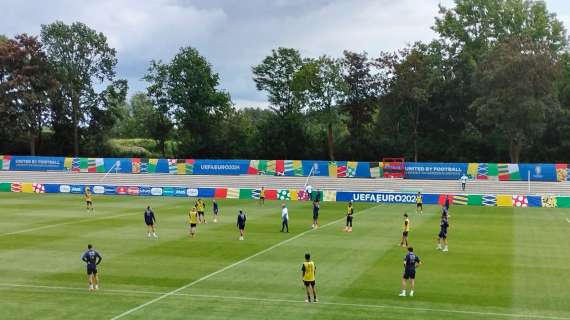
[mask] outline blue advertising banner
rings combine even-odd
[[[174,188],[170,187],[163,187],[162,190],[162,195],[165,196],[174,196]]]
[[[467,172],[467,163],[423,163],[420,162],[416,163],[405,163],[405,179],[421,179],[444,180],[458,180],[463,174]]]
[[[151,194],[151,187],[143,186],[141,187],[139,187],[139,195],[142,196],[150,196]]]
[[[368,162],[358,162],[357,166],[356,171],[355,177],[360,178],[369,178],[371,177],[370,168],[370,163]]]
[[[213,198],[215,195],[215,188],[198,188],[198,192],[197,197],[204,198]]]
[[[105,185],[104,188],[104,194],[109,195],[115,195],[116,193],[116,187],[114,186]]]
[[[347,201],[362,202],[389,203],[416,203],[416,194],[408,193],[380,193],[358,192],[337,192],[336,202],[342,201],[347,202]]]
[[[44,157],[22,156],[12,156],[11,159],[9,169],[15,171],[50,171],[48,170],[60,171],[64,170],[64,157]]]
[[[82,185],[71,185],[70,188],[70,192],[73,193],[79,194],[83,194],[84,188],[84,186]]]
[[[181,197],[186,197],[187,195],[187,188],[180,187],[176,187],[174,190],[174,196]]]
[[[554,164],[519,164],[519,168],[521,180],[526,181],[530,175],[530,181],[557,181],[556,168]]]
[[[200,175],[240,175],[248,173],[249,164],[249,160],[196,160],[193,167],[193,174]]]
[[[59,193],[60,191],[60,185],[58,184],[44,184],[44,187],[45,193]]]
[[[328,161],[305,160],[301,161],[302,164],[303,176],[307,176],[311,174],[315,176],[328,176]],[[293,175],[293,171],[291,171],[291,175]]]
[[[440,196],[439,194],[422,194],[423,198],[423,204],[439,204],[439,200]]]

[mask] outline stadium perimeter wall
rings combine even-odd
[[[379,161],[374,162],[342,161],[288,160],[226,160],[204,159],[159,159],[137,158],[99,158],[77,157],[40,157],[0,155],[0,170],[8,171],[61,171],[95,173],[103,173],[111,171],[118,173],[141,174],[206,175],[256,175],[295,176],[300,177],[312,175],[320,177],[359,178],[380,178],[385,176],[385,169],[390,164]],[[519,181],[546,181],[555,182],[567,181],[570,177],[568,173],[570,166],[564,163],[552,164],[539,163],[535,164],[479,163],[448,163],[410,162],[405,164],[404,179],[457,180],[464,174],[476,180]]]

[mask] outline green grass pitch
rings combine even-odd
[[[570,319],[570,222],[570,212],[565,209],[473,207],[451,206],[450,251],[445,253],[435,250],[435,238],[439,230],[439,207],[426,205],[423,216],[416,215],[414,206],[355,204],[354,233],[342,233],[346,203],[322,203],[320,218],[322,229],[311,230],[311,204],[307,202],[289,202],[291,234],[280,233],[280,201],[269,201],[261,208],[255,200],[220,200],[221,222],[198,226],[198,237],[192,240],[187,235],[186,213],[192,200],[182,198],[99,196],[94,199],[96,213],[93,218],[86,214],[82,196],[18,194],[0,194],[0,319],[111,319],[125,313],[120,319],[499,319]],[[405,250],[399,246],[402,216],[406,210],[411,216],[410,241],[424,263],[417,271],[416,296],[399,298]],[[300,279],[300,269],[305,251],[311,253],[317,266],[317,285],[320,304],[304,304],[304,291]],[[104,258],[100,267],[101,289],[95,293],[87,290],[85,267],[80,257],[88,243],[92,243]],[[148,240],[142,214],[147,204],[153,206],[158,220],[158,240]],[[244,209],[248,215],[246,241],[238,241],[235,219],[238,209]],[[211,201],[207,200],[207,217],[211,220]]]

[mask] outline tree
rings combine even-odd
[[[343,69],[343,79],[347,86],[347,91],[341,103],[341,111],[348,115],[348,123],[349,139],[346,144],[348,151],[347,156],[353,159],[365,157],[363,156],[367,154],[369,159],[374,156],[371,150],[371,126],[374,114],[378,109],[378,97],[380,93],[379,79],[373,71],[374,66],[369,59],[366,53],[357,53],[345,51],[341,61]]]
[[[302,104],[295,92],[293,85],[295,74],[300,70],[303,65],[303,60],[298,50],[290,48],[279,47],[278,49],[273,49],[271,54],[263,59],[262,63],[252,68],[253,74],[253,79],[256,85],[257,90],[262,91],[266,91],[268,95],[268,99],[271,104],[271,108],[277,113],[282,116],[286,114],[292,114],[300,112],[302,108]]]
[[[557,98],[556,82],[560,76],[560,66],[558,56],[550,50],[549,44],[545,42],[537,42],[530,38],[515,37],[499,45],[487,54],[476,72],[476,86],[479,96],[470,106],[477,111],[477,121],[483,132],[498,134],[508,141],[510,161],[517,164],[520,160],[520,155],[524,148],[532,144],[544,131],[547,121],[547,115],[558,111],[560,102]]]
[[[150,84],[147,89],[147,96],[152,107],[146,114],[140,115],[143,117],[142,122],[148,135],[157,141],[162,155],[166,157],[166,141],[170,138],[174,126],[171,117],[173,116],[175,107],[171,102],[169,88],[169,70],[168,66],[163,64],[159,61],[152,61],[147,73],[144,78]]]
[[[39,41],[34,37],[23,34],[4,42],[0,43],[0,118],[3,126],[10,127],[16,132],[22,132],[28,141],[31,155],[36,155],[36,142],[41,141],[41,131],[49,115],[48,103],[50,92],[56,89],[57,82],[53,77],[45,54]]]
[[[394,129],[390,135],[396,139],[402,130],[406,130],[405,135],[410,138],[413,151],[413,158],[416,163],[419,157],[418,142],[420,138],[421,116],[430,112],[429,108],[438,82],[441,78],[434,60],[439,57],[430,53],[428,45],[417,43],[412,48],[401,50],[394,54],[384,54],[377,60],[384,70],[384,81],[383,85],[386,91],[381,100],[382,114],[385,118],[381,125]]]
[[[83,121],[89,118],[89,110],[88,105],[93,104],[93,99],[97,97],[95,93],[94,84],[113,80],[115,73],[115,67],[117,63],[116,51],[108,46],[107,39],[102,33],[98,33],[84,24],[79,22],[67,25],[60,21],[47,25],[42,25],[41,36],[42,41],[47,51],[48,58],[63,89],[62,92],[69,102],[73,129],[73,152],[76,157],[79,153],[79,127]]]
[[[327,127],[327,137],[328,155],[330,160],[335,160],[334,151],[333,126],[338,120],[338,111],[336,107],[346,93],[347,89],[347,85],[342,76],[342,66],[338,60],[326,56],[322,56],[317,59],[306,62],[295,74],[293,84],[294,90],[306,96],[302,100],[306,100],[310,110],[322,114]]]

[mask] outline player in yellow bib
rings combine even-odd
[[[94,213],[93,202],[92,193],[89,187],[87,186],[85,189],[84,193],[86,204],[86,208],[88,213]]]
[[[402,237],[401,241],[400,246],[404,247],[408,247],[408,235],[410,228],[410,221],[406,212],[404,215],[403,230]]]
[[[206,221],[204,212],[205,208],[205,204],[203,200],[202,199],[198,199],[195,206],[197,210],[198,218],[198,222],[201,223],[207,223]]]
[[[422,192],[418,192],[416,198],[416,212],[420,214],[424,213],[423,212],[423,197],[421,193]]]
[[[190,225],[190,229],[189,231],[190,233],[190,237],[194,238],[196,233],[196,229],[198,221],[198,212],[196,207],[194,205],[190,211],[188,215],[188,221]]]
[[[313,261],[312,261],[309,253],[305,253],[305,260],[303,263],[301,271],[302,271],[302,280],[306,288],[307,298],[304,302],[311,303],[311,292],[313,297],[313,302],[318,302],[316,295],[316,285],[315,287],[316,279],[316,267]]]
[[[346,226],[344,230],[346,232],[352,232],[352,226],[354,210],[353,205],[352,199],[348,204],[347,211]]]
[[[259,206],[264,205],[265,195],[265,191],[264,187],[261,187],[259,198]]]

